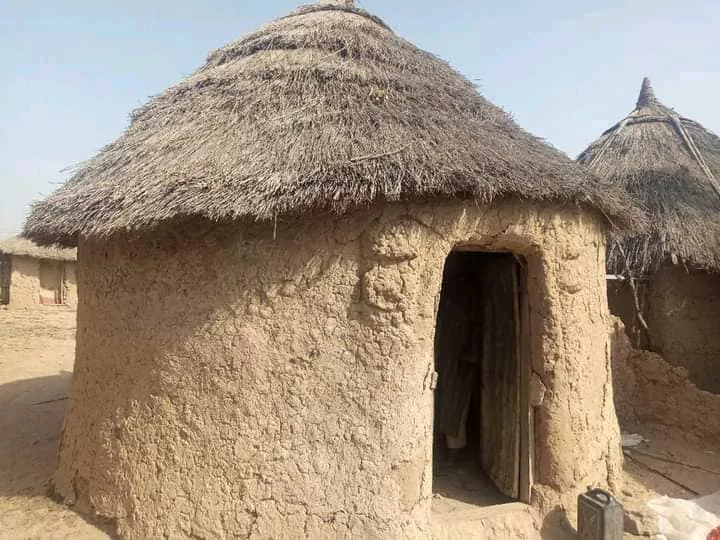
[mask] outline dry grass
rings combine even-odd
[[[635,111],[607,131],[581,154],[578,160],[617,186],[625,188],[647,210],[650,227],[627,238],[623,243],[632,267],[638,273],[647,273],[655,270],[669,258],[700,269],[720,271],[720,195],[713,187],[711,175],[720,182],[720,139],[696,122],[679,116],[674,110],[660,103],[652,91],[649,81],[645,80]],[[618,249],[610,249],[608,260],[609,271],[620,274],[623,269],[623,262]],[[696,149],[700,159],[693,154]]]
[[[351,5],[321,4],[302,8],[212,53],[204,66],[136,111],[126,132],[80,168],[66,184],[46,200],[35,205],[24,232],[38,242],[76,245],[78,235],[104,237],[117,232],[144,230],[171,219],[197,215],[215,221],[243,219],[271,220],[278,216],[316,211],[343,211],[379,200],[423,199],[429,197],[465,197],[486,203],[502,197],[558,201],[600,208],[620,224],[639,217],[622,190],[599,179],[544,142],[519,128],[505,112],[485,100],[472,84],[444,62],[397,36],[379,19]]]
[[[69,261],[75,261],[77,258],[77,249],[64,249],[57,246],[42,247],[27,239],[19,237],[11,237],[0,242],[0,254],[4,253],[9,255],[26,256],[42,259]]]

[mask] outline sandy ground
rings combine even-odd
[[[640,530],[634,532],[657,532],[657,521],[643,517],[650,515],[646,506],[648,501],[662,495],[680,499],[695,499],[702,496],[720,492],[720,449],[716,441],[702,441],[688,434],[673,430],[669,430],[663,426],[644,426],[638,431],[647,440],[639,446],[625,450],[625,478],[623,492],[617,495],[625,507],[626,513],[630,513]],[[635,536],[626,533],[625,539],[647,538],[647,535]]]
[[[74,345],[75,313],[55,308],[49,308],[42,311],[18,311],[0,310],[0,434],[0,539],[107,539],[109,536],[86,522],[76,514],[46,497],[48,479],[52,473],[73,365]]]
[[[83,520],[80,516],[46,497],[48,477],[52,474],[73,365],[75,312],[49,308],[41,311],[20,311],[0,310],[0,441],[0,539],[109,539],[107,533]],[[686,434],[656,426],[645,426],[640,432],[649,441],[636,448],[628,451],[626,459],[626,485],[620,497],[625,504],[642,507],[647,500],[660,494],[683,498],[691,498],[720,491],[720,448]]]
[[[646,427],[641,430],[647,441],[636,448],[626,449],[626,476],[653,491],[672,497],[689,499],[720,491],[720,450],[716,443],[706,444],[693,438],[689,438],[684,434],[667,430],[661,427]]]

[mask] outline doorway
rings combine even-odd
[[[63,262],[52,260],[41,259],[39,265],[40,303],[46,305],[60,305],[64,303],[64,299],[63,288],[64,284],[63,269]]]
[[[11,256],[6,254],[0,253],[0,305],[7,305],[10,301],[10,288],[12,267]]]
[[[435,394],[433,492],[438,496],[484,507],[520,501],[529,502],[530,478],[530,414],[528,400],[530,362],[525,344],[524,313],[527,304],[524,267],[512,253],[455,250],[446,259],[437,314],[435,341],[435,370],[438,376]]]

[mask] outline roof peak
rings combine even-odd
[[[653,88],[649,78],[645,77],[643,80],[637,102],[637,108],[641,108],[658,102]]]

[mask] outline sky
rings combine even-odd
[[[716,99],[720,92],[720,1],[714,0],[507,0],[498,3],[475,0],[358,0],[359,5],[384,19],[399,35],[436,54],[478,84],[483,95],[512,114],[519,124],[574,157],[601,133],[632,110],[643,76],[649,76],[660,100],[715,132],[720,132],[720,110]],[[127,125],[130,111],[201,66],[208,52],[295,8],[302,0],[15,0],[2,0],[0,11],[0,238],[18,232],[32,202],[54,191],[68,176],[68,170],[96,154],[103,146],[118,137]]]

